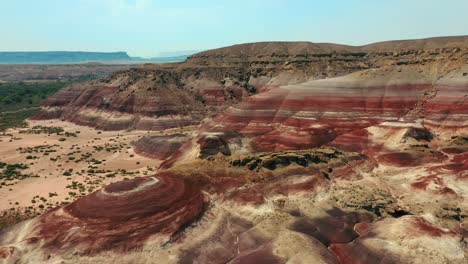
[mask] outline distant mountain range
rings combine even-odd
[[[96,62],[121,64],[130,63],[156,63],[179,62],[183,61],[191,54],[184,55],[161,57],[149,58],[131,57],[125,52],[82,52],[60,51],[50,51],[46,52],[0,52],[0,64],[60,64]]]

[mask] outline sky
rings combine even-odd
[[[0,0],[0,51],[126,51],[132,56],[149,57],[181,51],[203,50],[247,42],[268,41],[296,41],[329,42],[353,45],[360,45],[387,40],[420,38],[437,36],[468,35],[468,0],[223,0],[24,0]]]

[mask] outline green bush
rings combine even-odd
[[[52,82],[30,83],[16,82],[18,83],[0,83],[0,131],[3,131],[9,128],[18,127],[25,127],[26,123],[23,121],[39,111],[39,107],[47,97],[55,93],[64,87],[71,84],[73,82]]]

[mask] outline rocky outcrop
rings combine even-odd
[[[265,168],[270,170],[274,170],[279,167],[283,167],[288,166],[294,164],[306,167],[311,163],[327,163],[330,159],[337,158],[339,154],[341,154],[338,150],[330,149],[320,149],[315,151],[288,151],[276,153],[266,153],[254,155],[248,155],[244,157],[240,157],[239,159],[235,159],[230,163],[234,166],[239,166],[246,167],[250,170],[258,170],[261,168]]]
[[[145,136],[137,141],[133,143],[133,147],[136,153],[148,157],[156,159],[164,160],[169,158],[177,152],[181,146],[189,141],[191,138],[183,134],[170,134],[172,135],[152,136]]]
[[[434,135],[428,130],[423,128],[411,128],[407,130],[403,137],[406,139],[407,138],[412,138],[418,141],[425,141],[429,142],[433,139]]]

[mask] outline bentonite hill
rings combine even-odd
[[[2,180],[1,197],[12,197],[21,202],[12,211],[26,213],[43,199],[16,193],[17,188],[29,188],[51,199],[35,218],[13,222],[0,231],[0,262],[9,263],[289,263],[468,263],[468,36],[384,42],[357,47],[325,43],[295,42],[268,42],[244,44],[203,52],[190,56],[185,62],[157,65],[149,64],[115,73],[108,77],[69,86],[47,99],[40,112],[29,121],[31,128],[13,130],[0,138],[1,169],[14,161],[33,161],[28,169],[39,177],[17,177],[12,181]],[[44,174],[45,168],[54,168],[54,173]],[[5,201],[5,215],[12,216]],[[50,131],[58,125],[62,126],[62,131]]]

